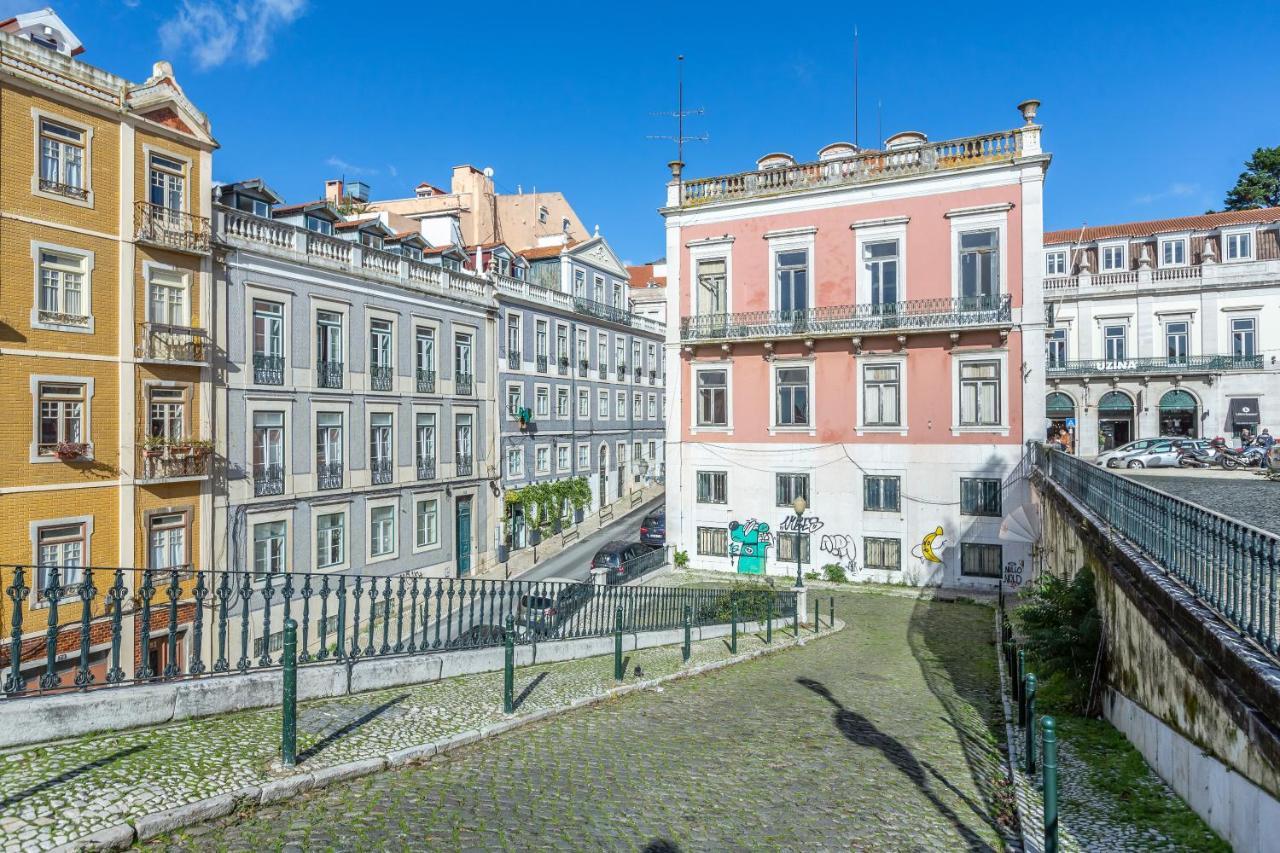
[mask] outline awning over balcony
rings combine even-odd
[[[1229,401],[1227,423],[1244,426],[1260,424],[1260,412],[1257,398],[1234,398]]]

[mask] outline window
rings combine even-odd
[[[894,538],[868,537],[863,538],[864,567],[871,570],[892,571],[900,571],[901,561],[901,540]]]
[[[593,281],[593,298],[595,302],[603,304],[605,300],[605,280],[603,276],[595,275]],[[600,361],[603,363],[603,359]]]
[[[455,446],[458,460],[470,464],[472,457],[473,417],[469,414],[457,414],[455,421]]]
[[[86,386],[82,384],[49,382],[38,384],[39,423],[37,444],[39,454],[43,456],[52,455],[60,443],[88,443],[85,427]]]
[[[375,371],[381,370],[390,371],[392,366],[392,322],[384,319],[372,319],[370,323],[370,362]]]
[[[1126,267],[1125,257],[1126,253],[1126,247],[1122,245],[1117,245],[1113,246],[1105,246],[1101,248],[1102,260],[1102,271],[1123,271]]]
[[[1177,266],[1186,264],[1186,241],[1183,239],[1162,240],[1161,247],[1161,266]]]
[[[777,425],[782,426],[808,426],[810,421],[808,385],[809,367],[779,368],[776,373],[777,389]]]
[[[796,552],[798,543],[799,549],[799,563],[810,563],[810,534],[782,533],[777,536],[777,561],[782,562],[788,562],[793,563],[797,562]]]
[[[40,147],[40,164],[39,187],[42,191],[58,193],[81,199],[86,199],[88,182],[85,172],[85,131],[47,119],[40,119],[39,125]]]
[[[615,339],[615,352],[613,365],[616,370],[625,370],[625,345],[622,338]]]
[[[727,473],[722,471],[697,471],[697,502],[707,504],[725,504],[727,500]]]
[[[1252,247],[1251,234],[1246,232],[1226,234],[1226,260],[1244,260],[1252,257]]]
[[[343,359],[342,352],[342,315],[336,312],[326,311],[317,311],[317,361],[323,364],[336,364],[341,365]]]
[[[582,370],[581,375],[585,375],[585,369],[588,363],[589,355],[587,333],[585,332],[579,332],[577,340],[577,354],[579,365]]]
[[[374,467],[390,467],[392,460],[392,427],[393,415],[388,412],[375,412],[370,414],[370,461]]]
[[[639,420],[644,417],[644,402],[643,395],[639,393],[634,393],[632,401],[632,419]]]
[[[455,376],[471,376],[473,372],[472,367],[472,335],[462,333],[455,335],[454,345],[455,355],[454,364]]]
[[[568,328],[564,326],[557,326],[556,335],[556,358],[559,363],[567,364],[570,357],[569,341],[568,334]]]
[[[900,480],[899,476],[875,475],[864,476],[864,510],[868,511],[891,512],[900,512]]]
[[[395,550],[395,505],[375,507],[370,510],[370,556],[375,557],[393,554]]]
[[[780,318],[784,321],[804,315],[807,308],[808,286],[808,252],[804,250],[790,250],[775,253],[775,272],[777,291],[777,308]]]
[[[87,325],[88,315],[88,303],[86,283],[87,257],[59,251],[41,249],[39,253],[39,270],[38,321],[68,325]]]
[[[641,346],[639,341],[634,341],[633,339],[631,351],[631,362],[630,367],[636,371],[640,370],[642,366]]]
[[[704,370],[697,372],[697,424],[701,426],[727,426],[727,370]]]
[[[282,573],[285,569],[286,522],[282,520],[255,524],[253,530],[254,576],[259,580],[268,576]]]
[[[322,481],[327,477],[336,477],[336,482],[327,487],[333,488],[341,485],[343,458],[343,427],[342,414],[338,412],[320,412],[316,414],[317,434],[317,470]]]
[[[508,447],[506,453],[506,469],[508,478],[518,478],[523,476],[524,472],[524,455],[522,447]]]
[[[967,299],[979,299],[993,297],[999,293],[999,230],[990,229],[959,234],[960,297]]]
[[[613,301],[612,303],[615,307],[624,309],[627,307],[624,301],[622,283],[614,282],[612,286],[612,295]]]
[[[427,328],[418,328],[415,333],[415,365],[420,374],[435,374],[435,335],[434,330]]]
[[[1000,424],[1000,362],[984,362],[965,362],[960,365],[960,393],[961,425],[972,426],[991,426]]]
[[[589,391],[585,389],[579,389],[578,394],[578,408],[577,415],[579,418],[590,419],[590,406]]]
[[[647,345],[646,352],[647,363],[649,371],[656,371],[657,367],[656,352],[654,344],[651,343]]]
[[[610,417],[610,399],[608,391],[602,390],[598,392],[598,418],[602,420],[608,420]]]
[[[1064,366],[1067,360],[1067,329],[1055,329],[1046,334],[1046,362],[1049,367]]]
[[[1239,318],[1231,320],[1232,354],[1238,358],[1249,358],[1257,355],[1256,342],[1257,321],[1253,318]]]
[[[535,330],[535,354],[539,360],[544,360],[548,357],[549,334],[549,329],[547,321],[540,319],[536,321]]]
[[[961,548],[961,574],[965,576],[1000,578],[1002,573],[1002,545],[996,544],[962,543]]]
[[[1166,323],[1165,329],[1166,343],[1166,355],[1172,361],[1185,361],[1189,353],[1189,323],[1185,321],[1171,321]]]
[[[627,401],[625,392],[617,392],[615,399],[615,419],[619,421],[625,421],[627,418]]]
[[[809,474],[779,473],[776,477],[776,505],[780,507],[790,507],[798,497],[803,497],[807,503],[810,499],[809,488]]]
[[[535,416],[539,418],[545,418],[549,417],[550,411],[550,398],[549,389],[545,387],[540,387],[535,390]]]
[[[340,512],[321,515],[317,517],[317,525],[316,564],[318,568],[328,568],[340,565],[345,561],[345,514]]]
[[[153,153],[150,156],[150,187],[149,200],[152,205],[173,212],[182,212],[185,208],[185,164],[179,160]]]
[[[520,317],[515,314],[507,314],[507,355],[510,367],[515,370],[519,367],[521,347],[521,338]]]
[[[647,400],[647,417],[649,420],[653,420],[657,419],[657,397],[653,394],[649,394]]]
[[[900,406],[901,393],[900,384],[900,366],[869,364],[863,366],[863,425],[874,427],[896,427],[901,425]]]
[[[415,417],[415,455],[417,464],[420,468],[433,467],[436,459],[436,417],[434,413],[426,412],[418,412]]]
[[[307,230],[325,235],[332,235],[332,222],[326,219],[319,217],[307,215],[304,221]]]
[[[557,471],[562,472],[566,472],[570,470],[570,449],[568,445],[562,444],[557,446],[556,450],[557,460]]]
[[[362,245],[370,248],[383,249],[383,239],[380,235],[367,231],[362,231],[360,237]]]
[[[187,562],[186,539],[186,514],[182,512],[170,512],[151,515],[148,522],[148,567],[155,570],[168,570],[184,568]]]
[[[581,270],[575,270],[574,275],[574,296],[580,298],[586,298],[585,277],[585,272]]]
[[[1046,267],[1045,274],[1048,276],[1056,276],[1065,275],[1065,252],[1061,251],[1055,251],[1046,253]]]
[[[415,511],[415,539],[417,547],[421,548],[434,546],[439,544],[439,502],[437,498],[427,498],[417,500]]]
[[[1126,346],[1127,328],[1123,325],[1105,326],[1103,332],[1105,357],[1107,361],[1123,361],[1126,357]]]
[[[509,384],[507,387],[507,412],[509,416],[513,418],[517,417],[521,408],[523,408],[523,384]]]
[[[608,357],[607,336],[600,335],[598,341],[597,364],[602,379],[608,365]]]
[[[581,470],[590,468],[590,446],[587,444],[580,444],[577,448],[577,467]]]
[[[262,363],[261,368],[279,371],[283,371],[283,304],[255,298],[253,302],[253,353],[255,364],[255,381],[261,381],[258,362],[271,359],[272,364]],[[280,382],[275,384],[282,384],[283,380],[281,375]]]
[[[270,218],[270,214],[271,208],[268,202],[258,199],[248,199],[250,207],[250,211],[254,215],[263,218]]]
[[[155,269],[150,272],[148,287],[148,316],[151,322],[164,325],[181,326],[188,326],[187,282],[186,275],[176,271]]]
[[[697,530],[697,554],[707,556],[728,557],[728,532],[726,528],[699,526]]]
[[[64,591],[67,587],[79,584],[82,580],[82,569],[85,564],[85,554],[87,549],[86,526],[83,522],[51,525],[38,528],[36,534],[36,545],[38,564],[36,583],[36,591],[42,598],[52,579],[48,570],[54,567],[59,569],[58,577],[59,585]]]
[[[568,419],[570,415],[569,388],[563,387],[558,387],[556,393],[556,417],[559,419]]]
[[[255,411],[252,416],[253,432],[253,470],[252,475],[255,481],[270,481],[283,477],[283,449],[284,411]]]
[[[899,301],[898,282],[898,258],[899,252],[897,240],[867,243],[863,247],[864,262],[868,275],[868,281],[870,288],[870,300],[873,305],[882,308],[895,305]]]
[[[1001,492],[1002,482],[998,479],[976,478],[961,478],[961,514],[973,516],[990,516],[999,517],[1002,513],[1001,501],[1002,497]]]
[[[546,447],[537,447],[535,450],[535,473],[541,475],[550,473],[550,448]]]
[[[721,258],[701,260],[697,262],[697,292],[696,313],[700,316],[725,314],[727,310],[726,260]]]
[[[185,406],[186,392],[183,388],[161,387],[150,387],[148,391],[149,403],[148,407],[149,425],[149,435],[166,439],[171,442],[178,442],[186,436]]]
[[[539,223],[544,224],[548,221],[548,210],[546,206],[539,206],[538,211],[538,219]]]

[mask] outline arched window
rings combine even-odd
[[[1104,395],[1098,403],[1098,410],[1100,414],[1112,416],[1117,415],[1132,415],[1134,407],[1132,399],[1120,391],[1111,391]]]
[[[1165,393],[1161,398],[1159,404],[1160,434],[1164,436],[1179,436],[1198,437],[1199,420],[1197,416],[1198,404],[1194,396],[1184,389],[1174,389]]]
[[[1075,409],[1074,401],[1066,394],[1062,392],[1052,392],[1046,398],[1046,417],[1052,420],[1074,417]]]

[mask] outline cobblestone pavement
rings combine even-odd
[[[1234,472],[1226,476],[1213,472],[1174,475],[1159,469],[1149,472],[1137,472],[1124,469],[1123,474],[1142,484],[1259,528],[1280,534],[1280,482],[1272,482],[1252,472]]]
[[[971,604],[934,602],[867,592],[840,592],[836,612],[849,626],[826,639],[701,677],[561,716],[449,753],[428,763],[337,784],[281,805],[267,806],[180,832],[152,846],[176,849],[413,849],[718,850],[722,849],[887,850],[1001,849],[1005,844],[993,804],[1004,772],[995,732],[1000,730],[991,608]]]
[[[70,742],[17,750],[0,757],[0,850],[19,851],[46,849],[137,817],[267,781],[276,776],[269,768],[279,751],[281,721],[280,710],[264,709],[121,733],[89,736]],[[299,714],[298,748],[301,769],[314,770],[430,742],[501,721],[501,671],[302,704]],[[516,677],[517,713],[533,713],[614,688],[612,655],[569,662],[521,668]],[[644,678],[660,677],[682,669],[680,646],[628,652],[628,680],[632,682],[638,665]],[[690,664],[695,665],[729,657],[727,640],[716,639],[694,644]],[[762,647],[762,639],[744,633],[739,636],[740,654]],[[775,643],[791,634],[775,630]]]

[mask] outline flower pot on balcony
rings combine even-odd
[[[144,457],[150,459],[160,458],[164,452],[164,448],[160,446],[153,446],[149,447],[144,447],[142,452]]]
[[[72,442],[61,442],[54,448],[54,456],[61,461],[71,461],[82,458],[85,454],[87,450],[87,445],[82,443]]]

